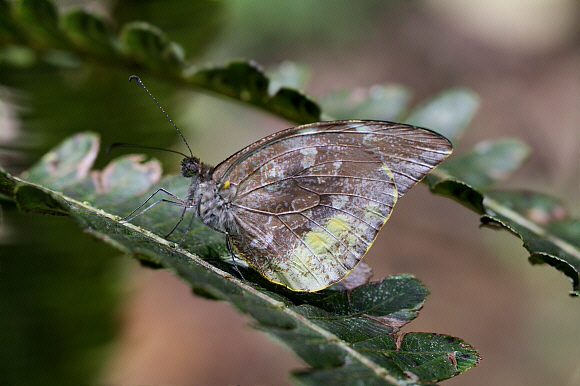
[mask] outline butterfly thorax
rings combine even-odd
[[[236,192],[236,188],[234,185],[218,183],[212,179],[212,175],[214,168],[201,162],[196,157],[187,157],[182,162],[182,175],[185,177],[192,177],[192,182],[188,190],[187,199],[189,205],[193,207],[195,216],[199,217],[203,223],[218,231],[224,231],[231,233],[236,224],[232,210],[231,203],[235,196]]]

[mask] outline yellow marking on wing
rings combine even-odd
[[[324,231],[320,229],[314,229],[306,234],[305,239],[306,244],[317,254],[325,254],[335,248],[333,247],[334,239],[331,235]]]
[[[340,240],[347,243],[346,244],[349,248],[361,242],[361,241],[354,232],[353,225],[352,221],[350,217],[344,214],[339,214],[334,216],[333,216],[328,219],[326,228]]]
[[[388,165],[383,163],[382,168],[388,173],[390,178],[393,183],[394,191],[394,196],[393,194],[394,200],[392,205],[394,206],[397,201],[398,197],[398,190],[397,186],[395,182],[396,181],[394,175],[392,171],[389,167]],[[388,215],[387,218],[388,220]]]
[[[350,218],[346,215],[342,214],[338,214],[329,218],[327,222],[327,229],[332,233],[338,236],[340,236],[349,231],[352,227]]]
[[[297,264],[294,265],[298,270],[301,266],[300,273],[308,273],[313,274],[309,267],[311,262],[312,256],[311,252],[306,248],[297,248],[293,251],[292,256],[296,258],[296,260],[292,260]]]
[[[385,213],[382,212],[378,204],[373,202],[374,203],[370,203],[364,207],[365,216],[366,220],[374,216],[375,217],[381,218],[385,217]]]

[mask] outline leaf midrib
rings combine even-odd
[[[338,346],[350,356],[369,368],[378,376],[382,378],[396,386],[405,386],[407,382],[402,381],[390,375],[387,369],[377,364],[359,352],[352,348],[349,344],[330,332],[312,322],[306,317],[292,310],[282,302],[274,299],[242,281],[208,263],[198,256],[180,248],[179,253],[191,259],[197,263],[237,285],[241,289],[250,293],[262,300],[270,304],[273,309],[278,309],[287,315],[303,324],[310,329],[324,337],[327,341]],[[173,248],[175,244],[147,230],[127,222],[120,222],[120,217],[99,209],[41,185],[23,180],[17,177],[9,175],[16,183],[16,187],[19,185],[26,185],[33,186],[46,193],[58,196],[73,205],[84,209],[97,215],[102,216],[123,226],[133,231],[138,232],[160,244]],[[108,237],[103,238],[115,247],[127,252],[129,252],[123,244],[112,240]],[[91,230],[92,232],[107,236],[98,230]]]

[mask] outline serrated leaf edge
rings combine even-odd
[[[307,318],[291,310],[282,302],[274,299],[242,281],[206,262],[198,256],[180,248],[178,248],[179,253],[183,255],[224,278],[234,283],[243,290],[249,292],[253,295],[269,304],[274,308],[278,309],[292,318],[297,320],[308,328],[324,337],[329,342],[338,345],[347,354],[372,370],[376,375],[397,386],[404,386],[408,384],[390,375],[386,369],[380,366],[351,347],[337,336],[331,333],[312,322]],[[114,221],[127,228],[140,233],[160,244],[173,248],[176,244],[168,241],[145,229],[127,222],[121,222],[119,216],[114,215],[85,203],[81,202],[56,191],[50,189],[38,184],[26,181],[6,173],[11,178],[16,182],[16,185],[27,185],[32,186],[48,194],[63,200],[68,204],[81,208]],[[127,248],[98,231],[86,228],[87,231],[106,242],[111,242],[111,244],[123,251],[131,253]],[[70,211],[73,212],[73,208],[69,205]]]

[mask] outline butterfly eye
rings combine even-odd
[[[183,176],[186,177],[192,177],[199,173],[199,169],[200,165],[199,159],[198,159],[194,157],[186,157],[182,160],[181,167],[181,171]]]

